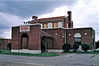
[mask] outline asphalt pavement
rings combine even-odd
[[[7,55],[4,55],[0,54],[0,66],[99,66],[99,54],[67,54],[59,56],[51,57],[36,57],[22,56]]]

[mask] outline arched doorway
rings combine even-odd
[[[21,49],[28,49],[28,35],[25,33],[24,32],[21,36]]]
[[[52,44],[51,46],[52,42],[52,39],[54,38],[50,37],[43,36],[41,39],[41,52],[48,52],[48,49],[51,48]]]
[[[47,39],[49,38],[43,37],[41,39],[41,52],[46,52],[46,49],[48,49],[48,40]]]
[[[81,45],[81,34],[79,33],[75,33],[74,38],[74,44],[78,44]]]

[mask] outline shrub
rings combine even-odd
[[[96,49],[99,48],[99,41],[95,42],[96,46]]]
[[[65,52],[68,52],[71,48],[70,44],[66,43],[65,43],[62,48],[63,48],[64,53]]]
[[[86,53],[87,51],[90,47],[90,45],[88,44],[82,44],[82,48]]]
[[[76,52],[79,47],[79,44],[74,44],[73,47],[74,51]]]
[[[9,43],[8,42],[7,47],[11,52],[11,43]]]

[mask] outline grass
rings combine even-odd
[[[93,52],[63,52],[66,53],[70,53],[81,54],[99,54],[99,51],[95,51]]]
[[[0,54],[10,55],[14,55],[25,56],[32,56],[45,57],[50,57],[55,56],[59,56],[59,54],[53,53],[47,53],[35,54],[24,53],[20,53],[8,52],[0,52]]]
[[[14,55],[25,56],[33,56],[42,57],[46,57],[59,56],[59,54],[55,53],[47,53],[35,54],[23,53],[18,53],[10,52],[9,50],[5,49],[6,50],[2,49],[4,50],[0,50],[1,51],[0,54],[10,55]],[[94,51],[96,52],[65,52],[63,53],[76,54],[99,54],[99,51]]]
[[[8,49],[0,49],[0,51],[11,51]]]

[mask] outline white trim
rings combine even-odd
[[[63,28],[63,23],[62,22],[58,22],[58,28]]]
[[[79,28],[62,28],[65,29],[87,29],[87,28],[91,29],[93,27],[81,27]]]
[[[48,28],[52,28],[52,23],[48,23]]]
[[[18,31],[23,32],[29,32],[30,30],[30,25],[22,25],[21,27],[20,25],[20,30]],[[29,28],[27,30],[24,28]],[[23,29],[24,30],[21,29],[22,27]]]
[[[56,28],[53,27],[51,28],[41,28],[44,29],[63,29],[63,26],[62,28],[60,27],[54,27]]]
[[[16,50],[12,49],[11,52],[15,52],[26,53],[36,54],[40,54],[41,52],[41,50],[33,50],[25,49],[17,50],[19,49]]]
[[[67,27],[66,28],[70,27],[69,26],[68,22],[67,24]]]
[[[75,33],[74,37],[81,37],[81,34],[79,33]]]
[[[63,50],[57,50],[52,49],[48,50],[48,52],[52,52],[59,53],[63,52]]]
[[[43,24],[41,24],[41,30],[43,28]]]
[[[42,25],[40,23],[36,23],[34,24],[23,24],[16,26],[11,26],[14,27],[18,27],[26,25],[32,26],[30,25]]]

